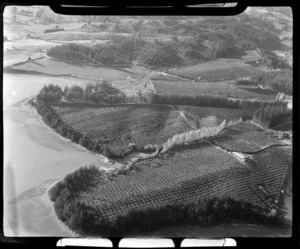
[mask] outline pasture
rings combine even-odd
[[[103,80],[112,80],[125,79],[129,77],[134,78],[139,76],[130,71],[126,71],[126,69],[120,68],[120,69],[108,67],[97,67],[85,65],[81,63],[70,63],[63,61],[61,61],[46,57],[34,62],[28,62],[22,65],[12,67],[12,68],[32,72],[36,72],[51,75],[64,75],[84,78],[88,79]]]
[[[184,67],[176,69],[171,69],[167,72],[180,76],[185,77],[192,79],[204,81],[217,81],[235,79],[241,77],[246,77],[258,74],[267,69],[259,68],[244,64],[244,61],[239,59],[220,58],[213,61],[208,61],[198,64],[191,66]],[[249,55],[250,58],[254,55]]]
[[[156,80],[152,80],[153,84],[157,93],[174,94],[208,95],[216,95],[228,97],[233,98],[250,99],[271,100],[275,100],[277,93],[272,91],[267,91],[263,89],[250,88],[245,87],[241,88],[236,86],[234,80],[230,80],[217,82],[204,82],[182,81],[176,81]]]
[[[12,41],[8,41],[4,43],[3,48],[4,56],[3,65],[4,67],[11,66],[17,63],[27,61],[30,56],[32,58],[30,59],[35,59],[39,57],[44,56],[44,51],[48,48],[57,45],[57,43],[39,40],[33,39],[21,39],[23,40]]]

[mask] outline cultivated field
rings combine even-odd
[[[250,66],[252,65],[246,65],[243,60],[223,58],[220,58],[213,61],[209,61],[191,66],[181,68],[177,69],[173,69],[169,70],[170,73],[192,79],[212,81],[218,81],[223,80],[234,79],[239,77],[243,77],[255,75],[260,73],[266,70],[261,68]]]
[[[111,148],[126,148],[130,142],[142,147],[149,144],[155,144],[160,145],[175,134],[184,132],[190,130],[188,122],[181,116],[179,112],[168,106],[151,104],[141,105],[125,105],[103,106],[72,104],[58,104],[52,106],[65,123],[77,131],[91,138],[95,141],[100,141],[101,144],[106,144]]]
[[[96,208],[103,215],[110,218],[137,209],[144,209],[149,208],[153,205],[159,205],[182,203],[201,197],[217,196],[228,197],[264,208],[274,208],[278,206],[278,201],[288,167],[291,153],[291,146],[280,146],[267,148],[253,155],[253,160],[249,162],[242,162],[226,151],[202,139],[202,140],[192,145],[174,148],[165,154],[161,154],[154,158],[147,159],[135,163],[133,169],[128,171],[126,175],[118,175],[111,180],[104,183],[99,183],[97,187],[79,194],[78,201],[89,207]],[[265,137],[256,136],[250,143],[260,143]],[[256,132],[257,128],[247,123],[248,133]],[[233,128],[244,130],[244,123]],[[265,130],[260,130],[261,135],[268,136]]]
[[[280,144],[279,138],[274,135],[270,131],[269,133],[265,131],[261,128],[257,126],[252,125],[248,123],[244,123],[236,127],[229,127],[216,136],[210,139],[213,143],[222,148],[229,151],[233,151],[245,153],[253,153],[261,150],[268,146],[273,145]]]
[[[253,9],[248,17],[245,12],[241,18],[208,20],[204,17],[75,16],[64,16],[53,13],[49,7],[23,8],[34,11],[27,14],[18,5],[18,11],[9,6],[4,13],[4,98],[5,192],[6,226],[12,230],[8,235],[18,236],[55,235],[70,235],[68,228],[81,235],[99,235],[103,233],[126,232],[139,235],[166,227],[174,228],[192,224],[204,229],[233,222],[247,227],[257,224],[269,231],[285,223],[284,200],[290,194],[292,169],[292,121],[289,110],[285,110],[284,103],[292,98],[281,95],[280,103],[274,103],[278,92],[258,86],[237,85],[236,81],[266,72],[275,71],[269,58],[260,58],[255,49],[264,48],[291,60],[292,17],[286,14]],[[259,84],[268,87],[278,84],[277,91],[290,91],[291,74],[279,71],[277,76],[263,76]],[[83,44],[89,48],[82,47],[69,49],[67,45],[48,56],[46,49],[68,43]],[[242,49],[239,58],[233,57],[231,45]],[[245,108],[259,108],[260,100],[274,100],[256,111]],[[265,62],[253,66],[246,62],[259,60]],[[101,49],[93,46],[101,43],[110,43]],[[215,108],[209,106],[217,106],[246,109]],[[222,229],[230,236],[233,230]],[[108,63],[125,63],[116,66]],[[225,55],[232,58],[218,58]],[[75,51],[77,57],[70,56]]]
[[[234,98],[251,99],[271,100],[275,100],[277,93],[267,90],[248,87],[240,87],[236,86],[234,80],[223,81],[217,82],[204,82],[178,81],[154,80],[153,79],[153,84],[155,88],[156,92],[160,93],[173,94],[185,94],[198,95],[200,94],[217,95]]]

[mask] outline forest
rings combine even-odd
[[[104,80],[104,81],[92,84],[86,84],[84,88],[77,85],[74,85],[70,87],[66,86],[63,90],[60,86],[52,84],[45,85],[40,91],[36,97],[38,101],[49,102],[72,102],[81,103],[104,104],[134,103],[149,102],[149,96],[143,95],[140,93],[136,96],[128,96],[126,95],[118,89],[112,86],[112,84],[108,81]]]
[[[126,37],[112,36],[109,43],[93,46],[89,46],[78,44],[66,44],[59,46],[52,47],[47,50],[47,55],[54,58],[79,62],[83,60],[93,63],[97,63],[105,65],[118,65],[131,64],[135,61],[142,65],[154,68],[176,66],[188,63],[194,60],[213,60],[220,57],[231,58],[238,58],[245,53],[242,49],[237,47],[230,39],[210,32],[204,32],[193,38],[180,39],[175,35],[171,41],[161,41],[155,40],[153,42],[137,36]],[[211,41],[208,46],[202,44],[206,39]]]

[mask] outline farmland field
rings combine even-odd
[[[176,147],[165,154],[161,154],[154,158],[147,159],[135,163],[133,169],[128,171],[126,175],[117,175],[113,181],[108,181],[104,183],[99,183],[96,188],[79,194],[78,201],[87,206],[95,208],[106,216],[111,217],[125,213],[132,209],[140,209],[151,207],[154,203],[157,205],[163,205],[169,203],[183,203],[199,197],[218,196],[227,196],[240,201],[244,201],[263,208],[272,208],[277,206],[275,200],[279,198],[282,186],[288,166],[288,162],[291,154],[291,146],[273,147],[267,148],[258,153],[254,154],[252,163],[243,163],[227,152],[202,139],[198,142],[188,146]],[[265,192],[260,190],[259,185],[264,185]],[[253,132],[249,126],[249,133]]]
[[[134,143],[140,146],[144,146],[148,144],[155,144],[159,145],[163,143],[168,139],[177,133],[181,133],[190,130],[190,126],[182,116],[175,110],[168,106],[150,104],[142,105],[125,105],[103,106],[89,106],[77,104],[58,104],[52,106],[65,123],[69,125],[79,132],[91,138],[95,141],[101,141],[102,144],[108,144],[109,147],[125,147],[130,143]]]
[[[3,46],[5,58],[5,60],[3,60],[3,65],[4,67],[13,65],[17,63],[27,61],[30,56],[32,60],[33,59],[40,57],[44,55],[42,51],[40,50],[45,50],[50,47],[53,46],[57,45],[57,43],[39,40],[29,39],[25,39],[27,40],[9,41],[5,42]]]
[[[192,66],[185,67],[177,69],[169,70],[170,73],[189,78],[202,80],[213,81],[232,79],[239,77],[243,77],[255,75],[260,73],[266,70],[261,68],[254,67],[250,65],[245,65],[242,60],[234,59],[228,59],[222,58],[212,61],[206,62]]]
[[[68,75],[77,77],[81,77],[95,79],[105,79],[110,80],[123,79],[129,77],[135,78],[139,76],[132,73],[132,72],[120,70],[112,68],[86,66],[79,64],[71,64],[63,61],[59,61],[48,58],[44,58],[34,62],[28,62],[22,65],[12,67],[12,68],[27,71],[31,71],[48,74],[53,75]]]
[[[225,149],[230,151],[234,151],[246,153],[252,153],[256,151],[260,150],[271,145],[281,144],[280,140],[277,137],[268,135],[263,129],[255,125],[248,123],[243,123],[243,124],[227,128],[226,130],[221,131],[221,133],[214,137],[209,139],[217,145]]]
[[[152,80],[153,84],[155,88],[156,92],[160,93],[173,94],[190,94],[195,95],[193,94],[201,95],[199,94],[217,95],[234,98],[251,99],[271,100],[275,100],[277,94],[274,92],[267,91],[263,89],[259,89],[246,87],[242,88],[237,87],[234,80],[223,81],[219,82],[200,82],[184,81],[180,81]]]

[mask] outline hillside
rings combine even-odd
[[[190,237],[205,236],[214,237],[221,232],[225,237],[246,236],[290,236],[292,229],[292,199],[293,101],[293,11],[288,7],[252,7],[236,16],[187,16],[65,15],[56,14],[48,6],[7,6],[4,12],[3,75],[4,135],[5,225],[7,236],[78,236],[153,236],[165,229],[170,229],[169,237],[186,235]]]

